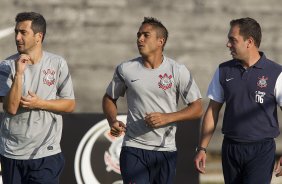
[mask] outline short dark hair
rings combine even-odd
[[[157,36],[160,37],[164,38],[165,39],[163,47],[163,49],[167,41],[168,37],[168,32],[165,26],[157,19],[153,17],[144,17],[144,22],[143,20],[142,25],[147,24],[152,25],[153,27],[157,29]]]
[[[43,34],[42,42],[43,42],[46,32],[46,23],[45,19],[41,14],[34,12],[20,12],[22,13],[18,13],[15,19],[16,23],[29,20],[32,21],[31,28],[35,34],[39,32],[42,32]]]
[[[244,39],[245,40],[250,37],[252,37],[257,48],[259,48],[261,41],[262,37],[261,28],[259,24],[256,20],[255,20],[251,18],[247,17],[245,18],[235,19],[229,22],[231,27],[238,25],[240,29],[240,35],[242,35]]]

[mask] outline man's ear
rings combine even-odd
[[[161,47],[163,47],[165,43],[165,38],[159,38],[159,42]]]
[[[36,38],[36,42],[38,43],[42,43],[43,39],[43,33],[41,32],[39,32],[35,34]]]
[[[253,38],[251,37],[250,36],[247,40],[247,47],[250,48],[251,46],[255,46],[255,42]]]

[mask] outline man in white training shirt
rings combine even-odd
[[[118,136],[125,132],[120,158],[120,167],[124,184],[145,183],[172,184],[176,173],[176,164],[177,152],[175,140],[176,126],[177,122],[196,119],[201,117],[202,111],[201,94],[191,74],[184,65],[180,65],[173,60],[163,55],[163,50],[168,37],[168,32],[161,22],[154,18],[149,18],[145,17],[141,25],[137,34],[137,45],[141,57],[124,62],[117,66],[113,79],[109,85],[103,99],[103,109],[111,128],[111,135]],[[126,93],[128,109],[126,125],[117,119],[117,109],[116,102],[120,96],[124,96]],[[178,111],[177,108],[179,97],[188,106]]]
[[[1,122],[0,135],[1,135],[0,146],[2,177],[4,184],[19,184],[42,183],[55,184],[59,183],[59,177],[64,165],[64,159],[61,152],[60,143],[62,131],[62,119],[61,112],[73,112],[75,105],[73,87],[70,75],[66,61],[60,56],[43,51],[42,44],[46,31],[46,22],[43,16],[34,12],[23,12],[16,15],[15,38],[18,53],[9,57],[0,63],[0,94],[4,109],[4,114]]]

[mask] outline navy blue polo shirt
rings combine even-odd
[[[282,76],[281,78],[282,66],[266,58],[264,54],[260,52],[261,57],[257,63],[251,67],[245,69],[238,60],[234,59],[220,64],[218,69],[209,87],[208,93],[208,97],[220,103],[226,103],[222,128],[222,133],[226,136],[234,140],[247,141],[256,141],[268,138],[276,138],[279,134],[279,127],[277,115],[277,104],[282,106]]]

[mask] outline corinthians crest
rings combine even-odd
[[[55,75],[54,77],[55,72],[54,70],[48,69],[46,70],[48,71],[44,70],[43,71],[43,72],[45,76],[43,78],[43,83],[48,85],[49,86],[53,85],[55,82]]]
[[[161,75],[159,75],[160,80],[158,84],[160,89],[161,87],[163,90],[167,90],[167,89],[171,88],[172,84],[171,77],[172,79],[172,75],[170,75],[168,76],[166,72],[164,75],[159,74]]]
[[[261,77],[262,78],[258,77],[259,81],[257,82],[257,86],[261,88],[263,88],[267,87],[267,83],[268,77],[263,76]]]

